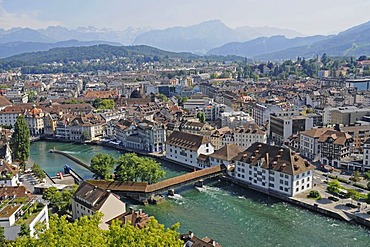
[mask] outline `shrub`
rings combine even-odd
[[[339,201],[339,199],[333,196],[329,196],[328,199],[334,201],[335,202]]]
[[[316,190],[311,190],[309,193],[308,197],[311,198],[318,199],[322,198],[321,197],[320,193]]]

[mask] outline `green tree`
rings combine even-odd
[[[159,95],[158,93],[158,98],[162,100],[160,101],[167,102],[168,102],[168,99],[166,95],[160,93]]]
[[[51,205],[55,207],[60,214],[64,214],[69,211],[71,207],[73,194],[74,194],[78,187],[73,185],[72,189],[66,189],[62,191],[61,191],[54,187],[51,187],[46,190],[43,195],[43,199],[50,201]]]
[[[370,180],[370,171],[368,171],[364,173],[364,177],[366,180]]]
[[[180,247],[184,245],[179,238],[179,234],[177,231],[179,228],[179,224],[176,224],[170,228],[165,229],[165,227],[152,218],[143,229],[140,229],[128,224],[122,226],[119,221],[114,221],[108,230],[99,229],[99,225],[102,215],[98,213],[89,217],[85,216],[73,222],[69,222],[66,216],[59,217],[54,215],[50,216],[49,229],[45,229],[44,225],[37,226],[37,239],[29,236],[23,236],[16,239],[14,245],[19,247],[58,246],[72,247],[77,246],[105,247],[112,246],[128,246],[132,247],[151,246],[159,246]]]
[[[309,193],[308,197],[311,198],[320,199],[321,197],[320,193],[316,190],[311,190]]]
[[[111,176],[112,170],[114,166],[115,162],[114,158],[108,154],[98,153],[91,160],[90,166],[92,171],[94,172],[96,178],[103,179],[109,179]]]
[[[5,238],[4,227],[0,226],[0,246],[6,246],[6,240]]]
[[[339,193],[339,188],[340,190],[341,186],[338,180],[336,179],[333,180],[328,183],[327,190],[330,192],[337,194]]]
[[[129,181],[135,181],[133,182],[139,181],[151,183],[155,183],[160,179],[165,177],[165,172],[161,168],[159,163],[152,159],[147,157],[139,157],[134,153],[127,153],[127,154],[120,156],[117,161],[117,166],[115,170],[115,180],[124,181],[124,182]]]
[[[30,154],[30,131],[27,123],[26,122],[25,118],[23,115],[19,115],[17,118],[14,128],[14,131],[12,137],[12,146],[13,154],[15,159],[20,161],[21,163],[21,167],[24,171],[25,169],[25,163],[28,158]]]
[[[350,176],[350,180],[356,183],[357,181],[358,183],[361,179],[360,172],[358,171],[354,171],[353,175],[352,176],[351,178]]]
[[[103,99],[103,100],[98,98],[94,100],[93,105],[95,108],[100,109],[108,109],[113,110],[115,106],[115,103],[113,99]]]
[[[34,163],[31,168],[31,169],[36,177],[41,180],[43,180],[46,176],[40,165],[36,163]]]
[[[22,224],[20,228],[20,232],[17,234],[20,236],[29,236],[30,234],[30,229],[28,224]]]
[[[205,114],[204,112],[198,112],[197,115],[197,117],[201,123],[205,123],[206,119]]]

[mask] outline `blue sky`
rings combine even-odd
[[[365,22],[370,21],[370,0],[231,0],[106,0],[0,0],[0,28],[8,29],[14,27],[44,28],[51,25],[59,25],[70,28],[75,28],[81,26],[94,26],[100,28],[110,28],[116,30],[123,30],[128,27],[142,27],[149,26],[155,28],[164,28],[176,26],[186,26],[218,18],[230,27],[247,26],[269,26],[292,29],[308,35],[334,33]]]

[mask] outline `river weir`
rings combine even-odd
[[[141,208],[147,213],[156,217],[158,221],[168,227],[177,222],[181,223],[181,233],[190,230],[201,236],[211,236],[218,240],[223,246],[358,246],[369,246],[370,240],[369,231],[357,225],[352,225],[345,222],[325,217],[291,205],[257,192],[243,188],[228,182],[215,180],[200,188],[189,186],[179,189],[162,204],[143,206],[134,202],[131,206],[137,209]],[[49,175],[53,175],[62,170],[64,165],[67,164],[86,180],[92,178],[92,173],[64,156],[48,153],[50,149],[64,150],[85,163],[89,163],[92,157],[99,152],[107,153],[116,158],[123,153],[116,150],[99,146],[39,141],[31,144],[31,159],[40,164]],[[164,162],[162,166],[166,171],[167,178],[174,177],[186,173],[187,169]]]

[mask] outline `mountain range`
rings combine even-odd
[[[318,35],[305,37],[304,35],[292,30],[269,27],[253,27],[245,26],[232,29],[219,20],[211,20],[199,24],[183,27],[174,27],[158,30],[149,27],[141,28],[128,28],[122,31],[116,31],[109,29],[99,29],[92,27],[82,27],[74,29],[69,29],[58,26],[54,26],[43,29],[15,28],[8,30],[0,29],[0,57],[7,57],[28,52],[44,51],[59,47],[75,47],[105,44],[116,46],[125,45],[145,45],[173,52],[189,52],[202,55],[210,55],[227,56],[231,55],[252,58],[258,60],[274,60],[293,59],[299,56],[307,58],[325,53],[331,56],[357,56],[370,54],[370,22],[353,27],[338,34],[328,36]]]

